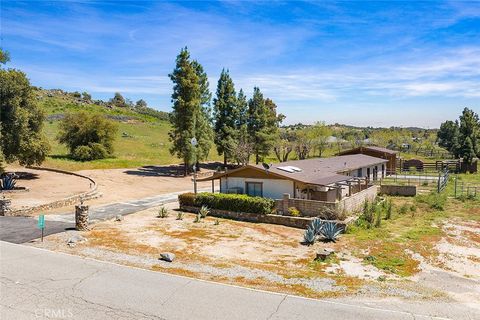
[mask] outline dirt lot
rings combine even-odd
[[[22,167],[9,166],[6,171],[20,173],[21,179],[17,180],[17,187],[26,187],[30,191],[22,192],[6,193],[5,196],[12,199],[12,208],[19,209],[47,203],[64,198],[88,191],[90,187],[90,181],[76,176],[69,175],[47,171],[29,169]]]
[[[408,299],[429,299],[448,300],[452,299],[475,303],[480,297],[478,262],[480,258],[479,238],[472,244],[472,238],[467,238],[463,242],[459,236],[446,236],[435,245],[439,253],[427,259],[413,251],[407,253],[415,266],[415,272],[408,276],[400,276],[398,272],[393,272],[374,265],[362,257],[373,254],[374,247],[364,248],[355,234],[347,234],[335,243],[318,242],[312,246],[301,245],[303,230],[273,225],[248,223],[208,217],[200,223],[193,223],[195,215],[184,212],[184,220],[177,220],[178,211],[171,210],[168,218],[157,218],[157,208],[126,216],[123,221],[108,221],[95,225],[91,231],[80,233],[88,240],[71,247],[65,245],[72,233],[49,236],[43,244],[37,243],[33,245],[119,263],[165,272],[262,289],[320,298],[352,295],[374,297],[392,297]],[[452,220],[454,228],[448,223],[444,227],[449,233],[469,237],[480,232],[480,222],[461,224]],[[315,253],[322,248],[333,248],[336,254],[324,262],[314,261]],[[177,259],[172,263],[159,261],[160,252],[174,252]],[[449,258],[451,254],[458,255],[454,262]],[[174,209],[176,204],[168,207]]]
[[[135,169],[103,169],[78,171],[77,173],[93,178],[98,183],[98,191],[103,195],[96,199],[89,200],[85,203],[93,206],[143,198],[166,193],[193,190],[193,185],[191,177],[183,177],[179,166],[148,166]],[[17,186],[30,188],[28,192],[7,193],[5,197],[12,198],[12,205],[14,209],[22,208],[47,203],[87,191],[90,187],[90,181],[75,176],[47,171],[28,169],[23,167],[9,166],[6,171],[22,172],[29,174],[28,178],[18,180]],[[60,208],[41,213],[45,214],[54,213],[73,212],[74,205]],[[211,182],[198,182],[198,188],[211,190]],[[204,169],[203,173],[209,171]]]

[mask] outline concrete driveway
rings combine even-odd
[[[237,287],[198,280],[113,264],[45,250],[32,247],[0,242],[1,267],[0,276],[0,314],[2,320],[15,319],[108,319],[227,319],[231,320],[240,319],[356,319],[480,319],[480,311],[457,303],[452,303],[429,301],[417,302],[388,299],[380,301],[338,299],[334,300],[316,300]]]

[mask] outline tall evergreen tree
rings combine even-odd
[[[264,100],[263,95],[258,87],[255,86],[253,96],[249,101],[248,112],[248,132],[252,140],[254,146],[255,160],[257,164],[266,156],[270,153],[278,137],[278,125],[283,119],[284,115],[277,115],[276,110],[276,106],[271,99]]]
[[[253,144],[249,138],[248,127],[249,118],[248,111],[248,105],[247,98],[244,93],[242,88],[240,90],[236,100],[236,106],[237,116],[235,120],[236,138],[236,144],[233,151],[233,156],[236,162],[239,164],[245,165],[248,164],[250,156],[253,150]]]
[[[461,141],[465,142],[466,138],[469,137],[471,141],[474,152],[477,156],[480,156],[480,123],[479,116],[472,110],[468,108],[464,108],[463,112],[459,119],[460,120],[459,127],[460,135],[462,139]]]
[[[194,60],[192,63],[198,77],[200,98],[200,108],[197,109],[196,120],[195,137],[197,138],[198,144],[197,148],[195,149],[196,153],[196,162],[202,161],[207,159],[211,149],[214,135],[212,127],[212,121],[210,103],[212,94],[209,89],[209,85],[208,78],[201,64]]]
[[[223,69],[217,84],[216,96],[213,101],[214,109],[214,123],[215,138],[214,140],[217,148],[218,154],[224,156],[224,165],[226,165],[228,160],[232,158],[233,152],[236,146],[237,138],[237,123],[238,116],[236,93],[234,88],[234,84],[229,74],[228,70]]]
[[[476,155],[472,141],[470,137],[467,137],[464,141],[464,142],[461,148],[461,153],[465,163],[470,164],[476,156]]]
[[[211,120],[209,116],[209,104],[211,95],[208,89],[208,79],[202,67],[198,62],[190,60],[190,54],[185,47],[176,58],[176,67],[169,76],[174,84],[172,96],[173,110],[170,115],[170,120],[172,128],[169,134],[172,145],[170,149],[171,154],[183,159],[184,163],[184,170],[185,176],[188,172],[188,166],[206,158],[211,147],[212,133],[211,124]],[[197,146],[192,146],[191,141],[194,136],[197,140]]]

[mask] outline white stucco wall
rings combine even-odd
[[[378,179],[381,179],[382,177],[382,164],[378,164],[375,166],[370,166],[370,174],[369,179],[372,180],[373,180],[373,172],[375,167],[377,167],[378,173]],[[367,168],[369,167],[365,167],[360,171],[362,171],[361,175],[358,174],[358,170],[353,170],[350,174],[351,176],[356,177],[366,177],[367,175]],[[386,174],[386,163],[384,166],[384,177]]]
[[[234,177],[230,177],[226,178],[220,178],[221,192],[226,192],[227,189],[232,188],[242,188],[244,193],[246,192],[245,187],[245,182],[259,182],[263,183],[263,196],[268,198],[277,199],[282,199],[284,193],[289,193],[293,198],[293,181],[288,180],[274,179],[257,179],[253,178]]]

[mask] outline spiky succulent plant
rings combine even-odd
[[[206,218],[206,217],[210,212],[209,208],[206,206],[202,206],[199,211],[199,213],[201,217],[202,218]]]
[[[315,235],[319,235],[323,227],[323,222],[320,218],[316,218],[312,220],[311,225],[310,225],[313,230],[315,234]]]
[[[159,209],[157,216],[161,218],[165,218],[169,216],[170,213],[169,213],[168,209],[163,206]]]
[[[304,240],[303,242],[308,245],[310,245],[314,243],[315,241],[315,236],[316,238],[315,231],[309,225],[305,231],[304,236]]]
[[[15,188],[16,182],[15,176],[12,174],[6,174],[1,178],[1,182],[0,189],[5,190],[12,190]]]
[[[320,234],[328,241],[336,241],[337,238],[339,234],[343,232],[344,228],[344,227],[334,222],[324,222]]]

